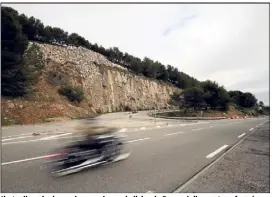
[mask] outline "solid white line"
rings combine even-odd
[[[12,161],[8,162],[1,163],[2,167],[4,165],[6,165],[18,163],[29,161],[37,160],[47,158],[51,156],[57,155],[55,154],[51,154],[49,155],[40,156],[36,157],[30,158],[19,160]]]
[[[54,138],[48,139],[50,138],[46,139],[42,138],[43,139],[28,140],[22,141],[18,141],[12,142],[2,143],[2,145],[17,144],[24,143],[35,142],[49,140],[53,140],[65,138],[71,138],[72,136],[68,136],[70,137],[60,137]],[[77,135],[79,136],[74,136],[75,137],[79,137],[83,135]]]
[[[2,139],[2,142],[6,141],[10,141],[18,139],[28,138],[31,137],[35,137],[33,136],[21,136],[23,137],[18,137],[12,138]]]
[[[245,134],[246,136],[246,133],[243,133],[237,137],[240,138],[244,136]]]
[[[163,135],[165,136],[169,136],[179,134],[185,133],[183,132],[177,132],[175,133],[171,133]]]
[[[35,132],[31,133],[28,133],[17,135],[6,136],[2,136],[2,139],[11,138],[23,136],[29,135],[27,136],[33,136],[31,135]]]
[[[251,129],[248,130],[251,131],[255,128],[251,128]]]
[[[16,144],[25,143],[32,142],[41,141],[41,139],[36,139],[34,140],[22,141],[18,141],[12,142],[2,143],[2,145]]]
[[[223,146],[219,148],[215,151],[206,156],[207,159],[214,157],[216,154],[220,153],[220,152],[228,147],[228,145],[223,145]]]
[[[43,155],[45,156],[41,156],[30,158],[19,160],[7,162],[4,162],[0,165],[4,166],[2,165],[7,165],[12,164],[24,162],[28,161],[37,160],[49,157],[50,156],[52,155]],[[126,143],[131,143],[145,140],[149,140],[151,138],[141,138],[143,139],[138,139],[129,141]]]
[[[39,140],[45,140],[56,139],[56,138],[68,135],[71,135],[73,133],[66,133],[64,134],[56,135],[48,137],[42,138]]]
[[[5,165],[13,164],[18,163],[29,161],[41,159],[45,158],[51,155],[46,155],[44,156],[35,157],[31,158],[25,159],[14,161],[9,162],[5,162],[1,164],[2,166]]]
[[[140,138],[142,139],[138,139],[129,141],[126,142],[129,143],[136,142],[145,140],[149,140],[151,138]]]

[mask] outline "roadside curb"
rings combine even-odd
[[[244,136],[244,137],[231,147],[229,148],[221,155],[216,159],[209,164],[203,168],[193,176],[190,178],[185,182],[173,191],[172,193],[180,193],[185,189],[194,181],[201,175],[204,173],[211,167],[219,161],[230,152],[239,145],[248,137],[258,129],[256,128],[260,128],[259,127],[255,127],[258,125],[256,125],[252,131],[251,129],[251,132]],[[269,119],[268,121],[261,123],[264,124],[271,121]]]

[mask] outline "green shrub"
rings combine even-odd
[[[66,86],[68,87],[63,87],[59,89],[59,93],[62,95],[66,96],[71,102],[76,102],[74,101],[81,102],[84,98],[84,93],[82,87],[78,87]]]

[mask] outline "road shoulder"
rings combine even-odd
[[[220,193],[266,193],[270,192],[270,137],[269,121],[259,127],[241,143],[228,153],[216,163],[212,166],[183,189],[181,192],[186,193],[200,193],[204,192],[213,193],[215,192]]]

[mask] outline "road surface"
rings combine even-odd
[[[56,179],[50,177],[46,170],[41,170],[40,167],[44,161],[44,156],[48,154],[54,148],[59,147],[61,143],[65,143],[70,140],[71,135],[64,133],[59,133],[48,135],[42,134],[38,136],[25,135],[21,132],[17,133],[4,131],[2,139],[2,192],[70,192],[146,192],[150,191],[161,192],[172,192],[198,172],[213,161],[231,147],[242,138],[250,132],[268,121],[269,117],[249,119],[202,121],[196,123],[184,122],[172,122],[167,125],[158,125],[147,127],[140,125],[139,129],[123,128],[122,133],[126,135],[127,145],[133,154],[127,160],[112,164],[86,170],[79,173]]]

